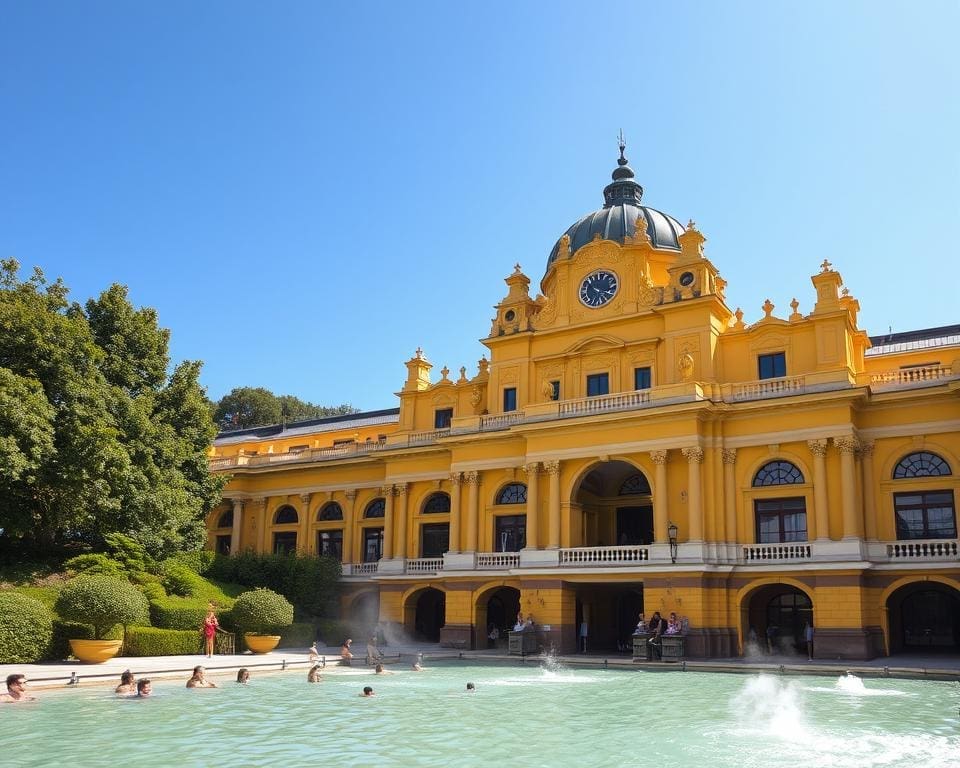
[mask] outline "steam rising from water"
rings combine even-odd
[[[731,701],[731,708],[735,716],[747,729],[761,731],[778,738],[794,741],[805,739],[807,735],[799,690],[796,683],[787,683],[768,675],[761,675],[747,681],[743,688]]]

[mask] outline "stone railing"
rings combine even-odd
[[[520,567],[520,557],[519,552],[497,552],[495,553],[477,553],[475,563],[476,569],[491,570],[503,570]]]
[[[231,456],[229,457],[213,457],[209,459],[209,468],[211,471],[225,469],[238,465],[240,459],[245,459],[246,457]]]
[[[811,560],[812,550],[810,543],[797,543],[795,544],[758,544],[744,546],[742,550],[742,562],[777,562]]]
[[[356,563],[342,566],[344,575],[359,576],[363,576],[375,574],[378,570],[379,562],[371,562],[367,563]]]
[[[567,400],[557,402],[558,414],[559,418],[565,418],[634,409],[649,404],[650,400],[650,390],[637,390],[629,392]]]
[[[279,453],[269,453],[257,455],[238,455],[226,457],[214,457],[209,459],[209,470],[221,470],[239,466],[261,466],[293,462],[307,462],[337,459],[366,454],[383,449],[387,446],[385,440],[371,441],[357,443],[353,442],[335,446]]]
[[[893,561],[927,561],[958,560],[958,539],[938,539],[936,540],[919,540],[890,542],[886,543],[886,553],[888,558]]]
[[[804,376],[793,376],[732,384],[732,397],[735,402],[790,396],[803,394],[806,388]]]
[[[624,546],[566,548],[559,551],[560,557],[559,561],[561,566],[610,566],[631,565],[642,562],[649,561],[649,550],[646,546],[636,545],[628,545]]]
[[[480,417],[480,431],[494,431],[507,429],[511,426],[518,424],[524,421],[524,413],[521,411],[516,411],[503,414],[485,415]]]
[[[405,573],[437,573],[443,570],[444,561],[441,556],[440,558],[429,558],[409,559],[405,561]]]
[[[408,444],[412,446],[430,444],[435,442],[439,439],[450,435],[450,428],[413,433],[408,436]]]
[[[956,378],[956,374],[951,366],[933,365],[904,368],[870,375],[870,388],[878,389],[900,387],[905,387]]]

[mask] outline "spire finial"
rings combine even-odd
[[[625,157],[625,149],[626,145],[625,140],[623,134],[622,127],[619,133],[618,140],[618,144],[620,153],[620,157],[618,161],[618,165],[626,165],[628,161]]]

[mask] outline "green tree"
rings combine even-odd
[[[357,409],[348,404],[330,407],[317,405],[300,399],[292,395],[276,395],[271,391],[261,387],[239,387],[233,389],[216,404],[213,417],[221,427],[226,430],[295,422],[337,415],[356,413]]]

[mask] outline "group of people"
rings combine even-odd
[[[534,631],[536,628],[533,614],[528,614],[525,620],[522,611],[517,613],[517,620],[513,628],[513,631]]]

